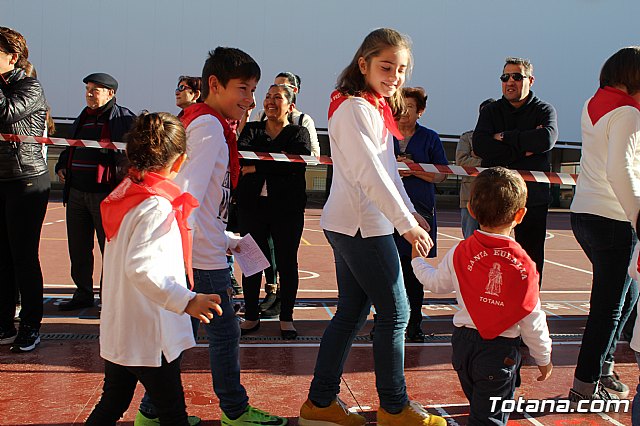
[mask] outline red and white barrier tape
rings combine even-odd
[[[127,144],[120,142],[105,142],[89,140],[24,136],[8,134],[0,134],[0,141],[38,143],[50,145],[114,149],[124,150]],[[316,157],[312,156],[274,153],[263,153],[247,151],[239,151],[240,157],[246,159],[304,163],[310,165],[332,165],[331,158],[326,156]],[[418,163],[398,163],[398,170],[410,170],[461,176],[475,176],[485,168],[477,167],[465,167],[452,165],[450,166]],[[517,170],[525,181],[576,186],[578,175],[574,174],[550,172]]]

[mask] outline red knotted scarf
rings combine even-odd
[[[393,113],[386,100],[383,96],[375,96],[368,92],[359,94],[359,96],[366,100],[376,108],[382,116],[386,129],[390,132],[397,138],[401,140],[405,138],[400,132],[394,119]],[[337,109],[349,96],[342,93],[336,90],[331,95],[330,103],[328,113],[328,119],[331,119],[332,115]]]
[[[587,111],[593,125],[595,125],[603,116],[612,111],[623,106],[631,106],[640,110],[640,104],[632,97],[624,91],[608,86],[604,86],[606,87],[598,89],[596,93],[589,102],[587,107]]]
[[[187,219],[193,210],[199,206],[197,199],[187,192],[182,193],[179,187],[170,180],[158,174],[149,172],[145,174],[143,181],[139,183],[134,182],[130,177],[125,178],[102,202],[100,206],[103,226],[107,240],[110,241],[117,233],[124,217],[130,210],[148,198],[154,196],[160,196],[167,199],[172,205],[181,236],[184,261],[191,288],[193,287],[192,255],[192,236],[188,226]],[[138,172],[131,168],[129,176],[135,176]]]
[[[186,129],[193,120],[203,115],[211,115],[217,118],[223,127],[223,132],[228,146],[229,156],[229,168],[232,188],[236,188],[240,175],[240,169],[239,156],[237,144],[237,135],[230,125],[226,118],[205,103],[197,103],[188,107],[183,110],[184,114],[179,118]]]
[[[455,249],[453,263],[466,309],[481,336],[485,339],[493,339],[532,312],[539,299],[538,275],[535,264],[518,243],[510,239],[494,237],[475,231],[473,235],[460,243]]]

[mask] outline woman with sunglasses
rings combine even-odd
[[[272,237],[281,285],[280,293],[281,309],[279,316],[281,335],[286,341],[298,337],[293,322],[293,310],[299,282],[297,254],[303,229],[306,200],[305,163],[242,160],[242,176],[236,190],[240,231],[243,236],[250,233],[266,257],[270,256],[268,238]],[[294,91],[287,85],[273,85],[269,89],[263,103],[267,121],[250,122],[246,124],[238,140],[238,148],[243,151],[268,152],[308,155],[309,132],[306,128],[288,122],[293,106]],[[243,275],[242,280],[245,304],[245,320],[241,325],[243,335],[256,330],[260,327],[259,297],[262,274],[258,273],[248,277]]]
[[[176,104],[181,110],[178,115],[179,119],[183,114],[184,109],[191,105],[201,101],[200,99],[201,93],[201,77],[180,76],[177,87],[175,91]]]

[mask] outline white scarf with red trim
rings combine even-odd
[[[485,339],[493,339],[531,313],[539,301],[538,273],[535,264],[518,243],[511,239],[501,238],[475,231],[473,235],[460,243],[456,248],[453,257],[453,265],[459,282],[460,292],[467,310],[480,335]]]

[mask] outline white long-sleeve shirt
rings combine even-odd
[[[174,181],[183,191],[191,193],[201,205],[189,216],[189,224],[193,231],[193,268],[205,270],[227,269],[226,252],[229,247],[229,241],[225,233],[228,217],[230,194],[229,153],[222,125],[217,118],[210,115],[202,115],[192,121],[186,129],[187,139],[187,159]]]
[[[464,327],[477,329],[465,305],[464,300],[460,292],[460,286],[455,270],[453,261],[455,249],[459,243],[456,243],[447,253],[436,268],[420,257],[412,259],[413,271],[418,279],[426,288],[434,293],[443,294],[455,292],[459,310],[453,317],[453,322],[456,327]],[[499,335],[503,337],[512,338],[520,336],[528,348],[537,365],[546,365],[550,362],[552,345],[544,311],[542,311],[539,299],[534,310],[524,318]],[[486,234],[492,237],[510,239],[510,237],[494,234]]]
[[[620,221],[630,221],[634,226],[640,209],[640,111],[632,106],[625,106],[614,109],[603,116],[593,126],[587,110],[588,100],[583,109],[581,121],[582,131],[582,147],[581,168],[571,208],[571,212],[592,214]]]
[[[187,304],[196,294],[187,289],[180,232],[170,202],[162,197],[154,196],[147,199],[132,209],[124,216],[117,234],[105,245],[100,330],[100,356],[118,365],[160,367],[163,353],[168,362],[175,360],[183,351],[195,345],[190,318],[184,311]]]
[[[405,190],[397,169],[392,136],[386,128],[378,110],[365,99],[358,97],[349,97],[336,110],[329,121],[329,133],[334,174],[329,198],[324,206],[320,224],[323,229],[351,236],[360,231],[363,238],[392,234],[395,227],[401,235],[418,224],[411,213],[416,211]]]

